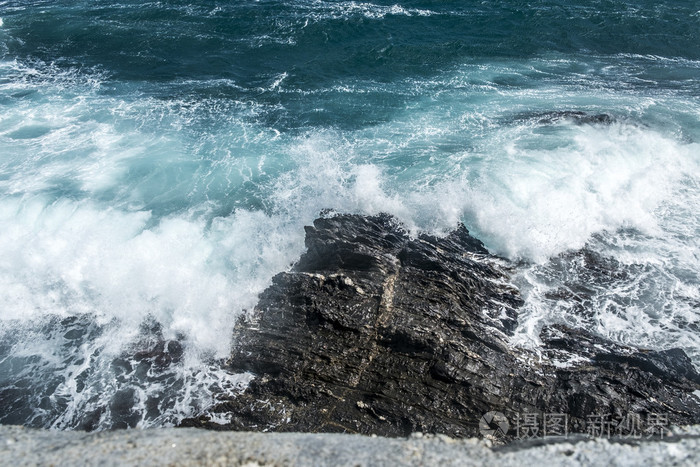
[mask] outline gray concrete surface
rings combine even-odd
[[[662,440],[612,440],[579,438],[550,443],[539,441],[493,448],[488,441],[474,439],[456,440],[447,437],[416,434],[407,439],[397,439],[338,434],[216,432],[193,429],[174,429],[130,430],[93,433],[35,430],[14,426],[0,426],[0,466],[48,465],[144,465],[280,466],[285,465],[312,466],[371,466],[394,465],[427,466],[460,466],[495,465],[519,467],[533,465],[561,466],[576,465],[603,465],[620,466],[665,465],[700,466],[700,426],[673,429],[673,435]]]

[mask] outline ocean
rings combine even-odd
[[[237,317],[253,308],[274,275],[289,269],[304,250],[304,229],[325,209],[361,214],[391,213],[412,233],[446,234],[461,222],[495,254],[513,261],[513,278],[525,301],[512,343],[536,351],[541,326],[559,322],[591,331],[617,342],[653,349],[682,348],[700,365],[700,3],[640,0],[442,1],[211,0],[189,1],[0,1],[0,423],[64,429],[171,426],[208,408],[218,396],[242,390],[252,375],[228,373],[221,364],[233,347],[232,330]]]

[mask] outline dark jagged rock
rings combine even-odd
[[[523,113],[516,115],[516,120],[521,121],[533,121],[541,125],[547,125],[557,123],[563,121],[567,121],[579,125],[589,124],[590,125],[609,125],[617,121],[614,117],[605,113],[590,113],[582,111],[566,110],[561,111],[533,112]]]
[[[277,275],[252,314],[238,324],[235,337],[237,345],[228,364],[232,370],[253,372],[257,377],[242,395],[223,401],[208,412],[226,415],[231,420],[226,426],[215,423],[206,415],[183,421],[184,426],[203,426],[216,429],[361,433],[401,437],[415,431],[442,433],[457,437],[478,435],[480,419],[486,412],[500,411],[513,423],[521,414],[568,414],[568,431],[585,431],[588,417],[600,413],[622,418],[627,415],[664,414],[670,423],[700,422],[700,405],[692,392],[700,389],[700,377],[683,350],[655,352],[617,345],[581,331],[562,326],[545,327],[540,335],[543,344],[538,355],[513,348],[509,342],[521,303],[519,291],[508,283],[508,262],[493,256],[462,226],[443,239],[424,235],[412,240],[390,216],[340,215],[316,220],[306,231],[306,252],[291,271]]]
[[[615,121],[611,115],[603,113],[597,114],[592,114],[581,111],[554,111],[542,115],[538,122],[541,124],[548,124],[555,123],[562,120],[568,120],[580,125],[584,124],[603,125],[609,125]]]

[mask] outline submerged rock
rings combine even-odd
[[[573,123],[579,125],[610,125],[616,121],[615,117],[606,113],[590,113],[582,111],[570,110],[555,110],[557,111],[535,112],[520,113],[515,116],[515,121],[528,121],[537,123],[539,125],[548,125],[558,123],[563,121]]]
[[[241,395],[225,399],[200,417],[183,421],[183,426],[201,426],[215,429],[357,433],[402,437],[412,432],[440,433],[463,438],[493,431],[506,439],[519,436],[526,420],[530,429],[588,432],[596,416],[611,417],[601,429],[620,429],[612,420],[654,416],[671,423],[700,423],[700,401],[692,392],[700,389],[700,377],[683,350],[649,351],[618,345],[582,331],[562,326],[545,327],[541,333],[542,347],[537,354],[514,348],[509,341],[517,321],[517,309],[522,303],[518,290],[509,283],[509,262],[491,255],[462,225],[443,239],[425,235],[412,239],[390,216],[341,215],[317,219],[306,231],[306,252],[291,271],[277,275],[253,312],[239,322],[234,336],[237,344],[228,364],[233,371],[248,371],[258,376]],[[498,425],[497,418],[481,416],[493,411],[504,414],[510,426]],[[559,426],[546,426],[545,418],[557,415]]]

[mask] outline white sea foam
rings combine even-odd
[[[518,135],[512,135],[515,139],[505,145],[503,154],[491,163],[469,190],[471,195],[469,203],[478,228],[492,239],[495,249],[510,256],[542,261],[560,252],[582,247],[594,232],[632,226],[646,233],[658,233],[658,222],[653,212],[661,202],[670,198],[683,177],[697,173],[698,161],[694,156],[700,148],[697,144],[683,145],[647,129],[617,125],[602,128],[584,127],[577,129],[569,147],[548,150],[528,149],[528,141],[519,142]]]
[[[13,345],[9,359],[28,358],[23,374],[41,378],[31,383],[37,387],[38,407],[44,382],[61,379],[53,391],[55,413],[39,408],[35,414],[42,426],[74,427],[93,410],[108,408],[100,417],[105,426],[116,423],[110,401],[117,397],[128,397],[141,427],[169,424],[198,413],[213,402],[213,394],[234,394],[248,378],[208,364],[211,358],[225,358],[230,351],[232,328],[241,311],[252,308],[272,275],[288,267],[303,246],[299,225],[288,235],[280,221],[259,212],[240,211],[231,217],[215,219],[208,228],[205,221],[178,216],[163,219],[155,226],[147,227],[152,219],[148,212],[128,212],[96,208],[92,203],[63,201],[48,204],[40,200],[4,199],[0,205],[0,280],[1,298],[0,333],[25,333],[21,341]],[[125,381],[115,380],[113,362],[142,338],[141,324],[153,320],[161,324],[164,339],[179,339],[185,347],[185,360],[147,378],[131,372]],[[82,341],[66,342],[64,324],[41,324],[53,317],[83,317],[101,330],[96,337],[83,336]],[[157,416],[147,409],[153,398],[163,398]],[[49,325],[59,333],[50,339],[40,330]],[[136,347],[136,351],[148,351],[150,347]],[[125,391],[133,391],[133,395],[119,396]],[[12,384],[22,375],[12,375]],[[175,393],[169,388],[183,386]]]
[[[186,335],[194,347],[225,356],[229,348],[229,338],[237,312],[255,305],[257,296],[274,273],[285,269],[301,249],[300,234],[289,235],[277,219],[258,212],[240,211],[227,218],[216,218],[208,228],[204,220],[176,216],[163,219],[155,226],[148,227],[151,216],[148,212],[126,212],[110,209],[97,209],[92,203],[63,201],[47,204],[39,199],[28,201],[7,198],[0,205],[0,250],[4,259],[0,267],[2,290],[3,320],[33,319],[49,313],[65,316],[88,313],[105,323],[117,318],[135,331],[144,319],[151,317],[163,324],[166,338],[174,338],[179,334]]]
[[[647,128],[623,124],[607,126],[577,126],[561,123],[558,147],[540,148],[533,144],[538,135],[529,128],[507,128],[495,135],[482,154],[459,153],[456,162],[468,167],[466,171],[449,173],[449,161],[430,178],[430,170],[423,171],[428,180],[404,179],[405,174],[388,174],[378,164],[364,163],[356,141],[332,140],[333,135],[326,133],[308,137],[293,148],[301,162],[297,170],[285,176],[275,194],[280,205],[310,203],[310,211],[322,207],[323,203],[352,211],[375,212],[382,210],[395,214],[413,230],[447,230],[463,219],[480,233],[495,252],[517,259],[541,262],[561,252],[582,247],[593,233],[631,226],[647,233],[659,233],[658,218],[653,212],[663,201],[671,198],[682,179],[698,172],[698,144],[681,144]],[[436,139],[435,131],[425,129],[414,135],[417,140]]]
[[[318,15],[323,19],[336,18],[346,18],[356,15],[360,15],[368,19],[382,19],[389,15],[412,16],[429,16],[436,13],[428,9],[406,8],[398,4],[390,5],[380,5],[367,2],[344,1],[340,2],[330,2],[315,0],[310,2],[300,2],[297,7],[303,10],[307,10],[313,14]]]
[[[650,234],[632,231],[617,231],[600,234],[587,242],[587,248],[612,264],[612,269],[608,273],[604,262],[601,271],[589,270],[585,259],[578,257],[563,257],[555,262],[529,266],[521,271],[518,278],[527,299],[526,305],[521,311],[516,341],[527,346],[537,343],[537,336],[543,324],[557,322],[585,328],[622,343],[656,349],[660,348],[681,347],[697,362],[700,357],[700,314],[698,308],[700,293],[697,286],[700,267],[700,236],[700,218],[696,215],[700,200],[697,178],[687,177],[674,187],[672,195],[663,201],[654,211],[657,230]]]

